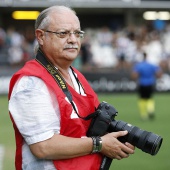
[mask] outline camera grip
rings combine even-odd
[[[109,115],[105,114],[103,115],[101,111],[99,110],[97,110],[96,113],[96,117],[94,117],[91,121],[89,128],[86,135],[89,137],[94,136],[101,136],[105,135],[108,130],[108,129],[110,125],[110,122],[113,120],[111,120]]]
[[[104,156],[106,157],[103,157],[102,162],[100,168],[100,170],[109,170],[109,168],[112,162],[112,159],[108,157]]]

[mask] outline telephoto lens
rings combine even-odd
[[[110,125],[109,128],[108,132],[114,132],[127,130],[128,132],[128,134],[126,136],[120,137],[117,139],[123,143],[128,142],[133,145],[142,150],[142,151],[152,155],[156,155],[158,152],[161,146],[163,139],[162,137],[158,135],[151,132],[145,131],[137,127],[125,122],[121,121],[119,121],[113,120]]]

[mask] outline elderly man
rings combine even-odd
[[[86,134],[91,120],[84,120],[83,118],[94,112],[99,104],[97,96],[81,73],[70,65],[78,56],[81,45],[81,39],[84,33],[81,29],[79,20],[74,11],[68,7],[62,6],[52,6],[41,12],[35,23],[35,34],[38,42],[38,46],[36,55],[36,59],[30,61],[12,77],[10,85],[9,98],[9,109],[12,121],[14,125],[16,140],[16,170],[71,170],[99,170],[101,161],[104,155],[112,159],[114,158],[119,160],[127,157],[134,152],[134,147],[128,143],[124,144],[118,141],[117,137],[126,135],[127,131],[109,133],[101,137],[87,137]]]

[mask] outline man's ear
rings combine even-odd
[[[36,29],[35,34],[36,37],[38,42],[39,42],[40,45],[43,45],[44,33],[44,31],[40,29]]]

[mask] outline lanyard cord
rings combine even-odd
[[[59,86],[63,91],[69,100],[72,106],[79,118],[81,118],[85,120],[89,120],[90,119],[98,113],[95,112],[85,117],[81,117],[78,113],[72,99],[72,96],[66,84],[66,82],[62,76],[59,72],[46,58],[42,51],[39,49],[37,53],[36,58],[35,60],[45,68],[51,75]],[[75,75],[73,71],[72,67],[70,67],[79,85],[79,89],[80,91],[80,86],[81,84],[78,79]]]
[[[76,80],[79,87],[79,91],[81,95],[81,91],[80,88],[81,86],[83,90],[85,93],[85,91],[81,83],[75,74],[73,69],[74,68],[70,67],[73,75],[74,75],[75,80]]]

